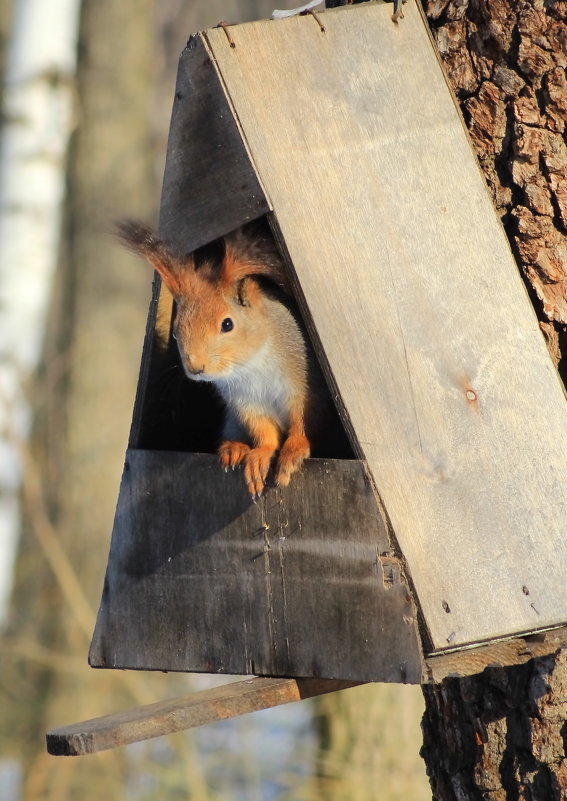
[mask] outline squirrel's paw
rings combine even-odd
[[[280,486],[288,486],[291,475],[299,470],[304,460],[310,456],[310,446],[308,441],[304,436],[288,437],[283,445],[279,455],[275,478],[276,482]]]
[[[221,466],[226,472],[229,468],[233,469],[242,463],[245,457],[251,450],[249,446],[244,443],[236,441],[225,441],[220,446],[218,450],[219,459]]]
[[[244,477],[248,490],[253,497],[261,495],[264,487],[274,452],[273,448],[259,447],[251,450],[244,456]]]

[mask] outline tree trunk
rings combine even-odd
[[[518,263],[539,316],[548,346],[565,382],[567,366],[567,153],[564,136],[567,113],[567,87],[564,68],[567,64],[567,4],[530,0],[518,3],[513,0],[425,0],[424,5],[447,73],[459,100],[476,151]],[[424,687],[426,710],[423,720],[424,745],[422,751],[436,801],[527,799],[550,801],[567,800],[567,655],[566,651],[516,667],[485,670],[483,674],[462,680],[447,679],[439,686]],[[502,297],[503,314],[507,300]]]
[[[20,449],[28,441],[32,419],[32,407],[27,389],[41,359],[50,291],[56,267],[63,205],[67,148],[73,129],[74,79],[76,64],[79,0],[55,0],[49,7],[41,0],[22,0],[14,6],[2,94],[3,123],[0,130],[0,331],[0,497],[0,518],[4,526],[0,544],[0,628],[7,618],[14,562],[21,525],[19,496],[22,476]]]
[[[565,129],[567,117],[567,4],[559,2],[500,0],[424,0],[427,15],[450,81],[456,93],[477,154],[518,263],[528,285],[553,357],[565,376],[567,309],[567,156]]]
[[[14,587],[12,618],[2,650],[2,679],[0,689],[4,722],[0,742],[3,752],[23,761],[23,795],[30,801],[36,798],[100,797],[100,785],[88,786],[88,777],[96,779],[100,768],[96,761],[61,769],[45,755],[44,731],[59,722],[98,714],[101,698],[111,691],[113,679],[88,670],[86,654],[103,580],[109,533],[127,438],[150,285],[127,254],[120,251],[108,234],[115,216],[126,213],[152,216],[157,193],[152,166],[153,147],[148,134],[153,42],[152,18],[153,0],[125,0],[118,5],[110,0],[85,0],[82,5],[78,80],[74,87],[76,127],[67,166],[67,206],[61,251],[65,269],[59,268],[52,297],[49,330],[41,371],[29,393],[35,405],[34,443],[24,454],[23,501],[25,517]]]
[[[315,705],[316,715],[315,719],[319,736],[316,771],[316,798],[320,801],[427,801],[431,796],[419,752],[420,744],[419,718],[423,709],[423,701],[418,687],[374,683],[318,697]]]
[[[455,92],[495,204],[537,312],[551,354],[565,383],[567,372],[567,150],[564,137],[567,114],[567,3],[541,0],[422,0],[442,61]],[[480,675],[462,680],[446,679],[441,685],[423,687],[426,706],[423,722],[424,744],[422,752],[436,801],[503,800],[557,801],[567,799],[567,654],[563,652],[515,668],[486,670]],[[327,0],[327,7],[347,4],[349,0]],[[365,718],[370,714],[370,707],[360,713]],[[502,297],[502,309],[505,314],[506,299]]]
[[[567,650],[548,657],[532,660],[524,665],[504,669],[489,668],[479,675],[464,679],[447,679],[439,685],[424,688],[426,709],[423,720],[424,745],[421,752],[426,763],[434,798],[439,801],[507,801],[513,799],[535,801],[560,801],[567,798],[567,762],[564,757],[567,731]]]

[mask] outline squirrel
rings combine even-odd
[[[226,470],[242,465],[245,482],[252,498],[262,496],[270,466],[276,454],[275,483],[284,487],[310,454],[312,435],[324,415],[325,397],[324,382],[293,303],[283,262],[273,241],[252,224],[236,230],[210,246],[180,257],[150,228],[138,222],[124,221],[117,224],[117,233],[127,247],[145,258],[157,272],[174,298],[176,311],[172,327],[185,373],[190,380],[211,382],[223,400],[226,410],[221,443],[218,449],[220,464]]]

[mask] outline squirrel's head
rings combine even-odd
[[[126,220],[117,225],[118,235],[127,247],[145,258],[156,271],[174,298],[176,310],[171,333],[176,340],[185,372],[193,380],[222,381],[236,375],[241,367],[252,360],[271,334],[265,301],[266,295],[261,280],[266,279],[287,291],[285,271],[272,241],[249,230],[239,229],[208,247],[184,256],[179,256],[146,225]]]

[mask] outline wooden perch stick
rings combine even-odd
[[[78,756],[105,750],[234,717],[251,712],[357,686],[363,682],[302,678],[255,678],[234,682],[203,691],[70,725],[57,728],[47,733],[47,749],[50,754],[58,756]],[[438,682],[448,676],[463,676],[481,672],[488,666],[496,667],[527,662],[531,658],[550,654],[567,646],[567,626],[550,631],[529,635],[505,642],[493,643],[465,651],[428,656],[426,660],[424,681]]]
[[[292,679],[254,678],[228,684],[211,689],[54,729],[47,733],[47,753],[58,756],[79,756],[117,747],[221,720],[232,718],[249,712],[284,704],[355,686],[357,682],[313,679]]]

